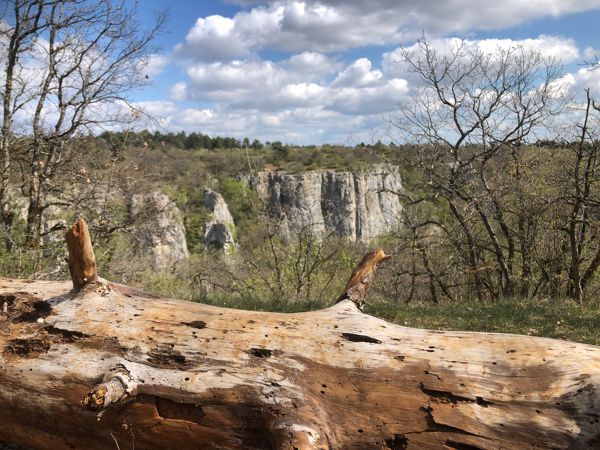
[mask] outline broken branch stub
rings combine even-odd
[[[365,254],[359,264],[354,270],[343,292],[337,300],[338,303],[344,300],[351,300],[360,310],[365,303],[368,286],[373,279],[378,266],[382,262],[392,257],[387,254],[380,248],[372,252]]]
[[[100,411],[114,404],[118,404],[122,403],[131,396],[132,398],[135,396],[136,384],[132,381],[130,373],[122,364],[118,364],[109,374],[104,377],[104,382],[93,387],[86,395],[81,402],[82,406],[89,410]]]
[[[84,219],[80,218],[65,235],[69,255],[67,260],[73,284],[73,288],[77,290],[89,283],[96,281],[97,277],[96,261],[87,225]]]

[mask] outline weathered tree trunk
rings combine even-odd
[[[288,314],[241,311],[149,296],[131,288],[95,278],[76,291],[67,282],[0,280],[0,382],[0,440],[38,449],[294,449],[587,449],[600,448],[600,348],[558,340],[502,334],[429,331],[403,327],[363,314],[358,307],[377,264],[386,257],[379,251],[365,257],[339,303],[322,311]],[[89,268],[85,264],[71,264],[83,273]],[[72,272],[73,280],[87,278]]]

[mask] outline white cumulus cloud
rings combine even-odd
[[[424,30],[439,36],[482,30],[496,30],[521,24],[533,20],[600,8],[599,0],[508,0],[503,2],[487,0],[432,0],[419,2],[404,0],[278,0],[257,4],[239,12],[232,17],[214,16],[199,18],[177,50],[188,57],[203,61],[226,60],[245,58],[262,50],[272,50],[294,52],[310,51],[331,52],[376,45],[384,45],[405,42],[416,37]]]
[[[518,40],[508,39],[484,39],[480,40],[452,38],[436,38],[427,40],[430,47],[441,55],[449,55],[460,46],[465,52],[476,51],[492,54],[496,53],[500,50],[504,50],[521,48],[526,51],[538,53],[545,58],[552,58],[562,64],[566,64],[578,61],[582,57],[574,40],[557,36],[541,35],[536,38]],[[382,69],[387,76],[398,76],[411,77],[408,67],[403,61],[402,54],[404,50],[418,58],[420,50],[419,44],[415,43],[405,47],[399,47],[383,54]]]
[[[600,9],[600,0],[431,0],[425,1],[387,0],[227,0],[245,6],[231,16],[213,15],[198,18],[181,43],[176,46],[170,59],[177,62],[185,77],[174,82],[170,89],[170,102],[150,104],[150,108],[160,111],[163,125],[170,130],[200,131],[214,135],[225,135],[302,143],[335,142],[368,142],[385,137],[386,124],[382,116],[397,109],[421,84],[401,61],[401,50],[418,51],[415,41],[425,29],[431,45],[439,52],[448,54],[460,41],[466,50],[488,52],[517,47],[538,52],[563,64],[571,64],[592,59],[596,50],[579,48],[573,39],[548,33],[524,39],[476,39],[477,32],[504,29],[540,19]],[[581,69],[567,74],[559,81],[567,93],[574,93],[588,87],[600,94],[600,69],[593,71]],[[185,109],[172,110],[171,105],[185,102]],[[469,36],[466,40],[448,36]]]

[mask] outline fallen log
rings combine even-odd
[[[0,280],[0,440],[34,449],[600,449],[600,347],[543,338],[491,333],[443,332],[401,327],[364,314],[359,309],[378,263],[387,257],[381,250],[365,256],[338,302],[326,310],[288,314],[234,310],[157,297],[95,277],[95,266],[88,254],[69,246],[72,278],[84,283],[72,289],[69,282]],[[77,241],[90,250],[89,238]],[[76,260],[78,254],[87,254],[87,260]],[[94,276],[85,276],[94,265]]]

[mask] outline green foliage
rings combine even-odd
[[[285,299],[290,302],[323,303],[335,298],[341,291],[346,281],[346,275],[356,263],[357,255],[352,245],[345,241],[334,236],[323,238],[316,238],[307,233],[299,233],[293,240],[283,241],[275,236],[264,239],[261,245],[240,255],[244,260],[245,271],[239,290],[244,297],[270,299],[274,301]]]
[[[253,296],[233,296],[220,294],[218,295],[208,295],[203,300],[204,303],[216,306],[254,311],[265,311],[291,313],[316,310],[331,306],[331,303],[323,300],[297,301],[291,301],[288,299],[267,297],[266,299]]]
[[[276,141],[271,143],[271,147],[276,153],[280,158],[287,159],[289,155],[289,148],[288,146],[283,144],[279,141]]]
[[[261,210],[261,205],[257,193],[253,190],[249,188],[246,182],[230,177],[223,179],[220,185],[219,190],[226,202],[233,217],[237,229],[242,229],[246,233],[251,233],[256,224],[258,216]]]
[[[47,235],[45,240],[41,246],[26,246],[25,231],[25,223],[21,220],[16,220],[10,238],[4,229],[0,229],[0,242],[5,243],[9,241],[12,248],[8,250],[6,245],[0,245],[0,277],[13,278],[63,279],[69,276],[68,268],[64,259],[65,251],[61,229],[51,235]]]
[[[189,279],[182,278],[181,274],[165,271],[160,272],[150,271],[140,272],[140,280],[137,285],[144,291],[166,298],[174,298],[191,301],[197,300],[197,294],[193,288],[193,283]]]
[[[41,248],[28,248],[24,246],[16,248],[12,253],[5,250],[0,251],[0,273],[2,277],[9,278],[63,279],[68,278],[69,274],[64,258],[64,251],[61,245],[54,244]]]
[[[125,233],[116,233],[94,247],[94,251],[98,268],[98,272],[108,279],[116,281],[122,281],[129,282],[133,277],[135,273],[127,268],[133,268],[134,265],[132,259],[134,252],[130,236]]]

